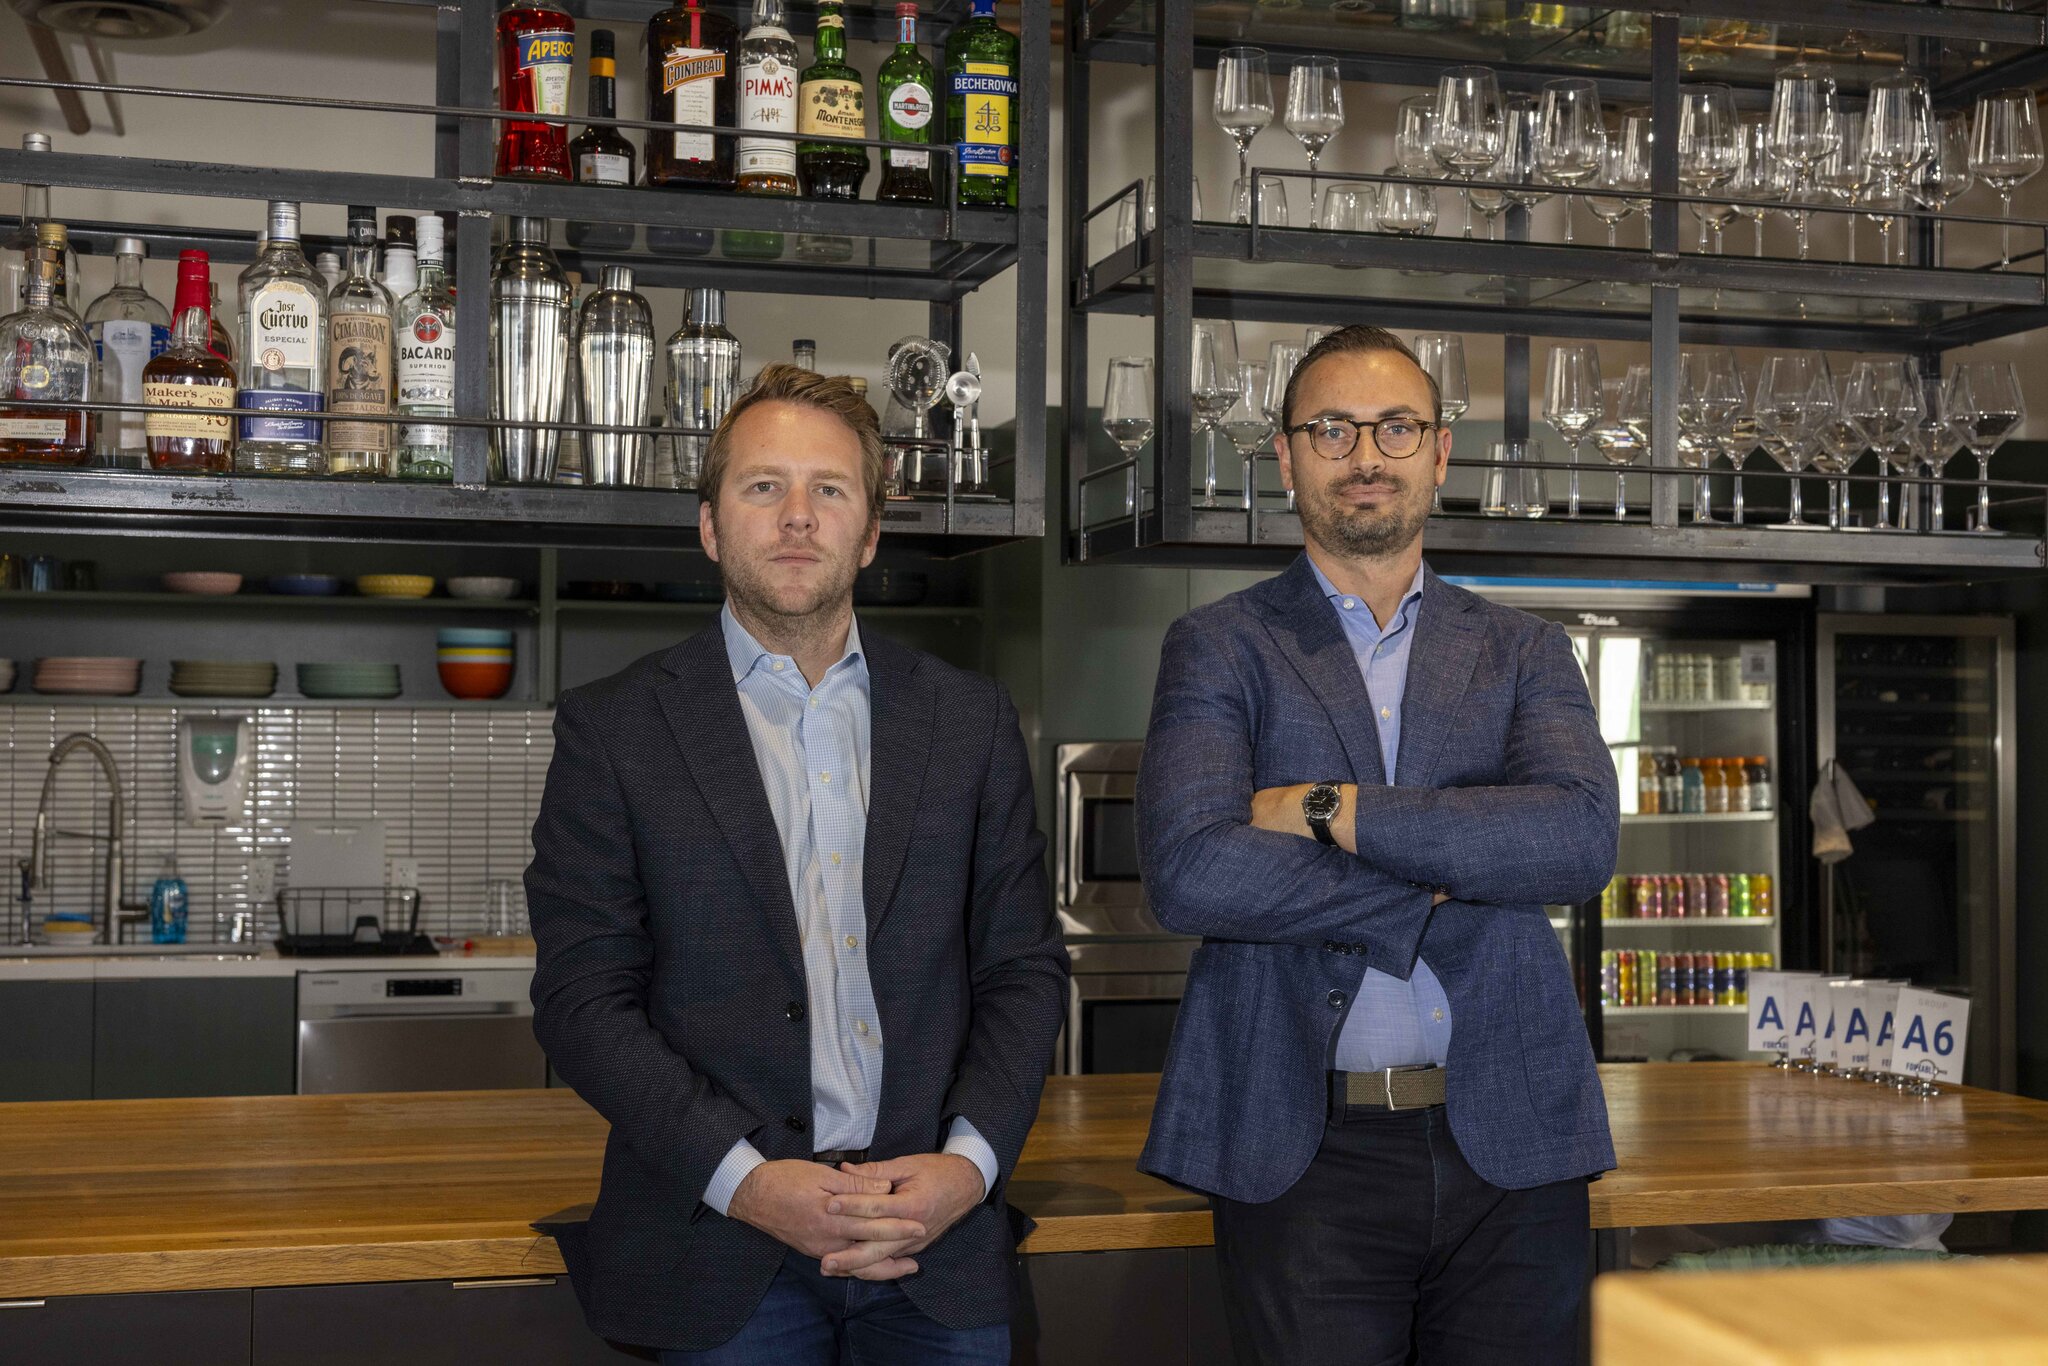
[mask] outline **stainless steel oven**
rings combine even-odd
[[[1071,1073],[1158,1071],[1162,1065],[1197,939],[1165,931],[1149,909],[1137,863],[1136,786],[1142,742],[1095,742],[1060,745],[1056,754],[1057,827],[1055,860],[1057,909],[1072,962],[1069,1014],[1060,1052],[1061,1070]]]
[[[468,965],[398,970],[345,969],[301,972],[298,976],[297,1091],[302,1094],[546,1087],[547,1064],[532,1031],[531,968],[483,968]]]

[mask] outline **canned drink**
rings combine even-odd
[[[1669,700],[1678,701],[1695,701],[1695,677],[1690,656],[1681,655],[1674,658],[1674,691]]]
[[[1676,656],[1660,653],[1656,658],[1652,675],[1654,691],[1653,701],[1675,701],[1676,683]]]
[[[1740,873],[1729,874],[1730,891],[1729,898],[1729,916],[1739,918],[1745,918],[1751,916],[1751,884],[1749,875]]]
[[[1602,950],[1600,964],[1599,998],[1602,1006],[1611,1006],[1616,1004],[1616,987],[1615,950]]]
[[[1634,950],[1621,950],[1617,952],[1616,963],[1617,985],[1616,996],[1617,1004],[1624,1008],[1634,1006],[1635,982]]]
[[[1730,895],[1730,880],[1727,874],[1710,874],[1705,878],[1706,915],[1715,918],[1725,918],[1729,915]]]
[[[1750,874],[1751,915],[1762,917],[1773,915],[1774,900],[1773,895],[1772,880],[1767,874]]]
[[[1710,914],[1709,887],[1709,878],[1704,874],[1688,874],[1685,878],[1687,896],[1688,914],[1694,917],[1704,917]]]
[[[1735,956],[1731,952],[1714,955],[1715,1004],[1725,1006],[1738,1004],[1735,998]]]
[[[1657,967],[1658,987],[1656,1004],[1666,1006],[1677,1004],[1676,966],[1671,955],[1659,954]]]
[[[1704,702],[1715,700],[1716,694],[1715,683],[1715,662],[1712,655],[1692,655],[1693,674],[1694,678],[1693,688],[1695,700]]]
[[[1657,984],[1656,967],[1656,955],[1645,952],[1638,954],[1638,968],[1639,978],[1637,998],[1639,1004],[1646,1005],[1651,1004],[1655,1001]]]
[[[1620,896],[1618,889],[1624,880],[1618,876],[1612,877],[1601,893],[1601,917],[1603,921],[1617,919],[1619,914]]]
[[[1636,912],[1639,918],[1660,919],[1665,916],[1664,889],[1661,879],[1650,876],[1638,878]]]
[[[1749,976],[1753,954],[1744,953],[1735,955],[1736,960],[1733,971],[1734,1004],[1747,1005]]]

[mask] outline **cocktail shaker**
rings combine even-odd
[[[546,219],[517,217],[510,220],[510,237],[492,262],[490,337],[494,370],[492,416],[512,423],[561,421],[564,409],[572,293],[566,275],[546,242]],[[494,429],[492,479],[520,483],[548,483],[553,481],[560,431],[515,425]]]

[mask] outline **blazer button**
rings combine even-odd
[[[799,1133],[806,1132],[809,1122],[799,1115],[791,1115],[786,1118],[785,1123],[790,1130]]]
[[[792,1001],[785,1008],[785,1015],[787,1019],[799,1022],[803,1021],[806,1013],[804,1003]]]
[[[1327,999],[1329,1006],[1334,1009],[1342,1009],[1346,1002],[1346,994],[1340,990],[1331,990],[1328,994]]]

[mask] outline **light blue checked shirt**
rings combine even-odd
[[[1446,1061],[1452,1025],[1449,1005],[1441,984],[1426,962],[1418,958],[1408,981],[1368,967],[1338,1036],[1334,1068],[1349,1072]],[[1387,781],[1391,784],[1397,769],[1402,711],[1415,623],[1422,602],[1424,573],[1420,566],[1392,621],[1382,631],[1365,600],[1339,592],[1310,559],[1315,578],[1336,609],[1362,675],[1378,728],[1378,739]]]
[[[850,628],[845,652],[813,689],[792,657],[771,653],[737,622],[728,605],[721,613],[721,626],[741,706],[784,854],[799,926],[807,988],[813,1094],[813,1148],[818,1151],[866,1148],[874,1134],[882,1085],[884,1046],[869,966],[863,880],[871,747],[870,679],[856,622]],[[741,1181],[766,1158],[743,1136],[721,1161],[704,1194],[703,1202],[723,1216]],[[997,1162],[991,1147],[964,1116],[955,1118],[943,1151],[971,1159],[982,1174],[985,1194],[996,1184]]]

